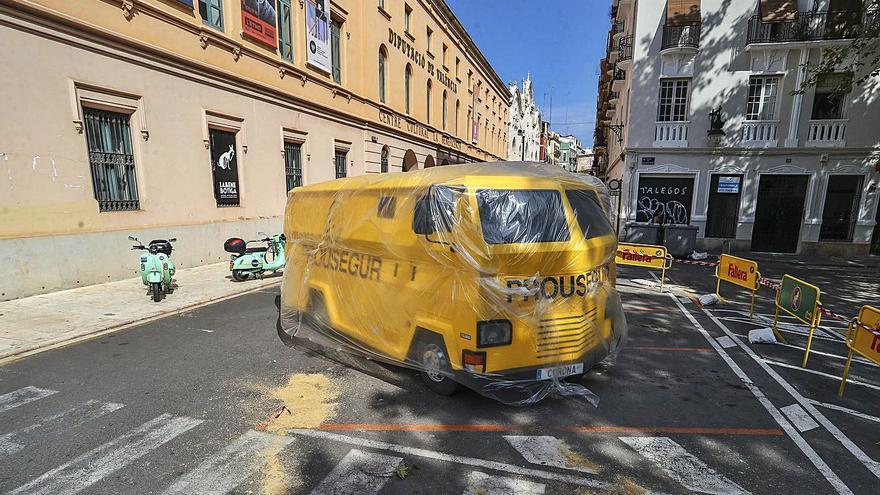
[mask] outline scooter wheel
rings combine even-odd
[[[154,302],[160,302],[162,297],[162,288],[161,283],[153,283],[152,286],[152,295]]]
[[[250,277],[250,273],[240,270],[233,270],[232,273],[233,279],[236,281],[241,282],[246,280]]]

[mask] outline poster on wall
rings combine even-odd
[[[637,197],[636,222],[642,222],[668,224],[688,224],[690,219],[693,195],[694,178],[666,177],[652,177],[640,176]]]
[[[239,196],[239,184],[237,167],[235,133],[213,129],[209,129],[210,147],[214,188],[214,193],[218,206],[238,206],[240,201]]]
[[[307,63],[326,72],[330,73],[329,28],[330,15],[329,8],[329,0],[306,0],[306,14],[305,18],[306,22],[307,44]]]
[[[276,17],[276,11],[275,0],[241,0],[242,24],[244,34],[263,44],[272,48],[276,48],[276,31],[275,27]]]

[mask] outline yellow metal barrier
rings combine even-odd
[[[720,294],[720,289],[722,280],[745,288],[751,291],[750,320],[753,316],[756,294],[759,286],[760,274],[757,263],[753,261],[725,254],[721,254],[716,269],[716,275],[717,281],[715,294],[719,300],[724,301],[724,298]]]
[[[666,270],[672,267],[673,259],[667,252],[666,248],[662,246],[624,243],[618,243],[615,259],[617,264],[659,269],[661,270],[660,291],[662,293]]]
[[[860,309],[858,316],[852,319],[849,325],[846,340],[849,351],[842,376],[838,393],[842,398],[854,351],[855,352],[877,364],[880,365],[880,309],[866,305]],[[874,329],[875,333],[866,328]]]

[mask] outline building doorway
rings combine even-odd
[[[760,175],[751,247],[752,251],[767,252],[793,253],[797,251],[804,214],[804,207],[809,175]]]
[[[417,158],[415,154],[412,150],[407,150],[404,155],[403,160],[403,168],[402,166],[404,172],[412,171],[417,169]]]
[[[822,218],[822,223],[819,236],[819,241],[852,241],[861,198],[861,193],[863,181],[863,176],[857,175],[832,175],[828,179]]]
[[[742,175],[716,175],[711,175],[708,199],[707,220],[705,237],[712,238],[735,238],[737,228],[742,185]]]
[[[875,217],[875,224],[873,229],[871,249],[870,248],[870,253],[874,255],[880,255],[880,205],[878,205]]]

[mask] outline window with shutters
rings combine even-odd
[[[380,172],[385,173],[389,172],[389,164],[390,152],[388,146],[383,146],[380,156]]]
[[[667,24],[676,26],[691,25],[701,23],[701,0],[667,0]]]
[[[689,91],[689,79],[663,79],[660,83],[658,114],[657,120],[660,122],[677,121],[687,121],[688,117]]]
[[[431,122],[432,90],[432,84],[430,80],[428,80],[426,86],[426,123],[430,124]]]
[[[378,83],[379,99],[381,103],[386,103],[386,66],[387,54],[384,46],[382,46],[379,51],[378,64]]]
[[[412,72],[411,65],[407,64],[405,71],[404,77],[405,93],[405,113],[409,115],[411,112],[411,94]]]
[[[295,187],[303,186],[302,173],[301,144],[293,142],[285,141],[284,146],[285,173],[286,179],[286,190],[289,191]]]
[[[746,120],[776,120],[777,93],[780,78],[776,76],[765,77],[763,76],[751,76],[749,83],[749,87],[746,112]]]
[[[441,110],[442,114],[441,125],[443,130],[446,130],[447,126],[447,93],[444,89],[442,96],[441,104],[442,106]]]
[[[130,128],[130,118],[128,114],[88,108],[83,108],[83,117],[94,196],[98,202],[100,211],[139,210],[139,203]]]
[[[333,80],[338,84],[342,84],[342,44],[341,37],[342,25],[340,21],[334,18],[331,22],[331,52],[332,74]]]

